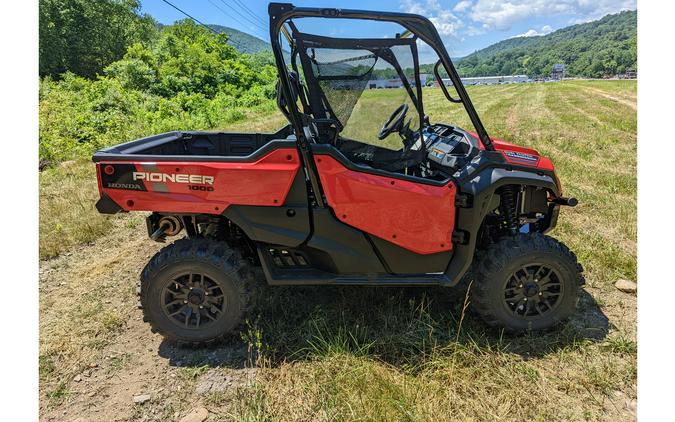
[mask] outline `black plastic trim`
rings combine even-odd
[[[265,245],[258,245],[258,252],[266,279],[269,285],[277,286],[298,285],[353,285],[376,286],[414,286],[437,285],[446,285],[449,281],[443,273],[433,274],[420,274],[398,275],[385,274],[341,275],[312,268],[302,268],[282,269],[276,268],[269,255],[265,250]]]
[[[95,206],[99,213],[106,214],[115,214],[122,211],[122,207],[119,206],[113,199],[109,197],[107,193],[102,193],[100,198],[97,202]]]
[[[254,206],[232,205],[227,208],[222,215],[242,229],[251,240],[290,247],[295,247],[303,243],[307,238],[310,232],[309,221],[309,214],[307,208],[302,208],[283,206],[279,207],[265,206]]]
[[[278,207],[272,206],[261,206],[231,205],[221,214],[243,230],[250,239],[254,241],[291,247],[296,247],[306,241],[311,232],[310,221],[310,214],[307,202],[307,188],[303,171],[298,171],[283,206]]]
[[[560,209],[560,205],[553,203],[549,203],[549,207],[548,212],[546,218],[542,224],[544,228],[542,232],[547,234],[551,230],[557,225],[557,221],[559,216]]]
[[[556,197],[560,194],[554,178],[546,174],[533,173],[531,167],[527,171],[521,170],[510,170],[505,168],[481,166],[481,170],[471,172],[470,177],[463,178],[463,183],[458,185],[458,192],[473,196],[473,206],[469,208],[457,208],[455,230],[461,230],[469,234],[465,244],[455,244],[454,255],[445,273],[449,280],[446,286],[451,287],[458,283],[471,266],[476,246],[477,234],[486,215],[491,211],[490,206],[496,190],[504,185],[516,185],[537,186],[549,189]]]
[[[371,235],[367,235],[375,247],[376,251],[390,271],[391,273],[401,275],[411,274],[440,273],[444,272],[448,265],[453,254],[453,251],[442,252],[430,254],[419,254],[408,250],[383,239]]]
[[[187,162],[235,162],[250,163],[258,160],[270,152],[277,149],[288,148],[296,149],[297,145],[295,140],[282,139],[275,139],[268,142],[248,156],[224,156],[202,155],[167,155],[145,154],[135,154],[134,152],[177,140],[182,138],[187,134],[200,134],[205,132],[170,132],[162,134],[140,139],[100,150],[95,153],[92,158],[92,162],[129,161],[135,161],[168,162],[172,161]]]
[[[330,209],[322,208],[312,209],[313,227],[313,232],[305,246],[298,248],[308,253],[311,258],[313,250],[323,252],[330,262],[321,263],[313,262],[314,266],[320,269],[338,274],[362,274],[367,275],[386,274],[387,272],[364,233],[337,220]]]

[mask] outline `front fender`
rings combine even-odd
[[[510,168],[494,167],[482,167],[458,180],[458,193],[465,195],[469,198],[466,207],[457,207],[456,212],[455,230],[463,232],[465,243],[455,245],[455,252],[446,272],[448,279],[452,280],[450,286],[457,284],[468,270],[473,260],[478,232],[485,217],[494,207],[493,198],[500,187],[508,185],[521,185],[541,187],[551,191],[554,196],[559,196],[559,191],[553,174],[538,173]],[[555,219],[549,217],[549,224],[555,225]],[[557,204],[554,213],[557,217]]]

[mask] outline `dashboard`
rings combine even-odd
[[[428,153],[427,157],[432,167],[436,167],[444,171],[453,173],[476,155],[479,150],[477,140],[472,136],[461,129],[449,125],[441,124],[434,124],[427,127],[422,131],[426,149]]]

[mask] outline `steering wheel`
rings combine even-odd
[[[409,108],[407,104],[404,103],[395,110],[381,129],[377,137],[379,140],[383,140],[392,133],[396,131],[400,131],[403,126],[403,122]]]

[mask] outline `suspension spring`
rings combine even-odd
[[[514,236],[518,231],[518,221],[516,213],[516,197],[517,191],[515,186],[507,186],[502,188],[501,197],[501,211],[504,216],[507,228]]]

